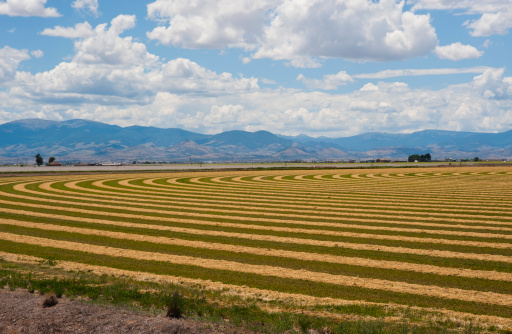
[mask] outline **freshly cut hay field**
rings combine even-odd
[[[510,325],[512,316],[512,169],[507,167],[466,167],[462,168],[438,168],[354,170],[243,171],[35,176],[0,178],[0,256],[11,261],[53,258],[61,268],[127,275],[140,279],[198,284],[211,289],[227,288],[238,293],[269,298],[287,298],[303,303],[365,303],[423,308],[461,316],[480,317]]]

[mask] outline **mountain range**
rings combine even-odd
[[[44,157],[54,156],[60,162],[87,162],[114,161],[118,162],[147,161],[185,162],[192,161],[281,161],[304,160],[335,161],[386,159],[393,160],[406,160],[409,155],[431,153],[433,160],[457,159],[478,157],[482,159],[512,159],[512,130],[501,133],[485,133],[427,130],[407,134],[367,133],[343,138],[311,137],[303,135],[293,137],[274,134],[267,131],[248,132],[235,130],[212,135],[196,133],[176,128],[165,129],[153,127],[136,126],[122,127],[93,121],[78,119],[63,121],[55,121],[36,119],[23,119],[0,125],[0,163],[13,163],[26,160],[32,162],[34,156],[39,153]]]

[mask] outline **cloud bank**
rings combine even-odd
[[[27,17],[31,16],[48,17],[57,17],[61,16],[55,8],[51,7],[45,7],[47,0],[7,0],[5,1],[0,1],[0,15],[17,16]]]
[[[512,77],[505,76],[505,69],[483,66],[458,68],[396,69],[361,74],[342,68],[316,76],[309,70],[297,70],[292,78],[308,89],[281,87],[277,82],[208,69],[199,63],[183,57],[164,59],[150,52],[143,40],[130,35],[138,24],[134,15],[119,15],[107,23],[73,22],[73,26],[51,26],[39,32],[41,36],[70,39],[73,46],[72,55],[46,70],[33,73],[25,70],[24,63],[47,55],[41,50],[19,49],[5,45],[0,47],[0,122],[32,117],[60,120],[74,118],[84,118],[125,126],[137,124],[164,127],[177,127],[207,133],[238,129],[252,131],[263,130],[292,135],[297,134],[347,136],[371,131],[388,132],[408,132],[430,128],[437,129],[479,131],[504,131],[512,128]],[[296,67],[316,67],[329,58],[346,58],[357,62],[382,61],[436,55],[439,63],[472,59],[486,56],[473,46],[456,43],[440,46],[428,15],[418,13],[427,2],[416,2],[417,9],[406,11],[403,3],[389,0],[374,2],[365,0],[343,1],[307,1],[300,7],[298,0],[228,1],[170,1],[159,0],[148,4],[148,18],[161,24],[147,33],[147,37],[161,44],[189,48],[238,48],[249,61],[259,58],[282,60]],[[461,84],[445,84],[442,89],[410,88],[400,77],[469,74]],[[96,2],[74,1],[85,10]],[[274,83],[273,88],[260,87],[259,82]],[[459,10],[477,10],[476,1],[473,9],[467,4]],[[438,0],[438,5],[448,5],[456,2]],[[368,24],[361,27],[361,16]]]
[[[328,58],[339,57],[361,61],[384,61],[404,59],[426,55],[433,51],[437,44],[437,37],[428,15],[418,15],[409,11],[404,11],[404,3],[393,0],[384,0],[377,2],[366,0],[343,1],[329,0],[302,1],[298,0],[269,0],[255,1],[247,0],[233,1],[223,0],[219,1],[197,0],[192,2],[187,0],[158,0],[148,5],[148,17],[163,24],[147,33],[147,37],[165,45],[194,49],[201,48],[217,49],[228,48],[240,48],[252,52],[249,58],[262,59],[284,60],[296,67],[319,67],[318,59],[324,57]]]
[[[477,37],[498,34],[505,35],[512,27],[512,8],[509,0],[463,0],[459,1],[447,0],[409,0],[410,3],[413,3],[412,11],[429,10],[460,10],[463,14],[476,15],[480,15],[479,19],[467,21],[465,24],[470,31],[471,35]]]

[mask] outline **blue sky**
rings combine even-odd
[[[81,118],[125,126],[134,125],[181,128],[202,133],[215,133],[234,129],[251,131],[266,130],[281,134],[341,137],[368,132],[406,133],[426,129],[487,132],[500,132],[512,129],[512,74],[510,68],[512,57],[512,0],[258,0],[152,0],[0,0],[0,123],[26,118],[61,120]]]

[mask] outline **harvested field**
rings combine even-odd
[[[0,179],[0,256],[10,261],[30,257],[55,259],[70,268],[89,268],[100,273],[141,273],[141,277],[168,277],[185,282],[199,282],[205,287],[229,286],[231,290],[268,292],[325,303],[326,297],[333,303],[365,303],[411,307],[455,314],[459,317],[492,319],[493,323],[509,326],[512,315],[512,173],[509,167],[466,167],[462,168],[409,168],[372,170],[242,171],[34,176],[6,178]]]

